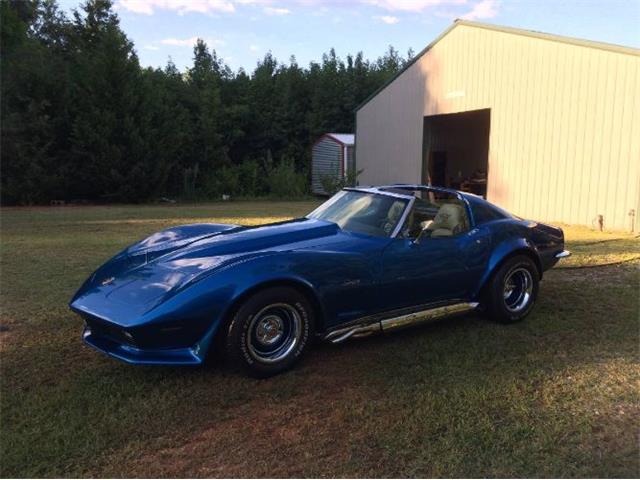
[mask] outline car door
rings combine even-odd
[[[485,228],[474,228],[451,236],[429,237],[417,241],[409,238],[395,238],[383,252],[379,286],[379,307],[381,311],[426,304],[434,302],[468,299],[472,290],[477,284],[488,261],[490,250],[490,231]]]
[[[312,279],[322,299],[325,310],[327,326],[343,323],[376,313],[377,305],[371,300],[377,297],[378,279],[382,253],[389,242],[389,238],[374,237],[356,233],[343,233],[338,237],[342,240],[333,245],[323,244],[323,252],[305,255],[305,260],[299,267],[301,276]]]

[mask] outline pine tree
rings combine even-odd
[[[223,193],[255,195],[304,191],[308,183],[311,144],[319,135],[332,131],[353,132],[355,107],[406,64],[414,52],[408,51],[406,60],[392,47],[372,63],[364,59],[361,52],[342,61],[333,49],[304,69],[292,56],[287,63],[279,63],[271,53],[266,54],[250,74],[241,69],[235,72],[200,39],[194,47],[193,66],[182,74],[170,60],[164,69],[141,68],[133,44],[122,30],[110,0],[88,0],[68,19],[59,9],[55,0],[0,1],[1,42],[0,97],[1,105],[2,203],[46,203],[54,199],[85,199],[97,201],[146,201],[162,195],[213,197]]]
[[[215,52],[211,53],[203,40],[199,39],[194,47],[194,64],[188,74],[188,82],[191,87],[192,101],[191,107],[195,128],[195,138],[193,155],[193,164],[200,164],[200,169],[206,171],[213,171],[226,163],[226,152],[222,143],[222,136],[219,128],[222,115],[222,107],[220,95],[220,85],[221,81],[220,68]]]

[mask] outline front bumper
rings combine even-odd
[[[83,334],[83,339],[86,344],[99,351],[117,359],[131,364],[146,365],[199,365],[203,363],[203,357],[198,345],[192,348],[166,349],[142,349],[134,346],[119,342],[109,337],[92,332],[91,327],[85,327]]]

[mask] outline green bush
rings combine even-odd
[[[274,167],[270,168],[267,174],[267,185],[269,195],[276,198],[294,198],[301,197],[307,194],[308,190],[307,179],[307,175],[296,172],[294,162],[288,158],[284,158]]]
[[[257,161],[253,160],[249,160],[242,163],[237,167],[239,183],[238,193],[235,194],[246,197],[255,197],[264,195],[266,191],[264,176],[260,175],[260,167]]]
[[[205,180],[202,189],[203,196],[208,199],[220,199],[224,195],[229,195],[233,196],[237,195],[241,186],[239,171],[238,167],[231,165],[229,166],[224,166],[210,173]]]
[[[261,164],[256,160],[248,160],[238,165],[228,164],[207,173],[200,171],[198,165],[184,170],[183,175],[184,182],[182,196],[186,200],[219,200],[224,195],[229,195],[233,198],[243,197],[250,198],[269,196],[275,198],[284,199],[299,198],[308,194],[308,184],[306,172],[296,172],[294,161],[286,157],[277,163],[268,157]]]
[[[320,178],[321,184],[324,191],[328,194],[333,194],[345,187],[352,187],[356,185],[357,179],[360,174],[365,170],[362,169],[357,171],[351,170],[348,171],[347,175],[343,178],[338,175],[332,176],[326,175]]]

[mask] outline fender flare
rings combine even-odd
[[[198,354],[203,359],[208,356],[212,347],[219,346],[219,342],[223,337],[225,330],[231,322],[233,313],[242,303],[246,299],[251,295],[263,289],[273,286],[288,286],[297,289],[308,298],[316,315],[316,325],[317,331],[321,331],[324,327],[324,317],[325,313],[323,305],[319,299],[317,293],[311,284],[304,279],[293,276],[289,276],[274,275],[260,278],[243,289],[235,291],[232,297],[228,298],[228,303],[220,313],[216,321],[213,321],[205,336],[198,343]]]
[[[543,270],[540,256],[534,244],[527,239],[523,238],[513,238],[504,241],[497,246],[493,251],[489,260],[486,268],[473,294],[474,298],[478,296],[486,284],[494,273],[506,259],[516,254],[524,254],[529,256],[535,263],[539,274],[539,278],[542,279]]]
[[[324,317],[325,313],[323,305],[314,286],[308,281],[302,277],[291,275],[280,275],[276,274],[263,277],[245,288],[237,291],[222,314],[222,319],[227,319],[232,312],[247,298],[253,294],[263,289],[275,286],[287,286],[298,290],[309,299],[316,314],[318,326],[324,325]]]

